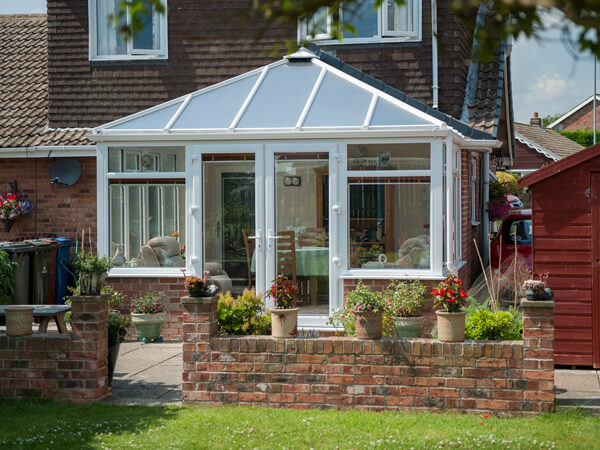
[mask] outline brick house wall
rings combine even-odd
[[[87,0],[48,0],[49,110],[50,127],[92,127],[150,107],[208,86],[272,62],[278,58],[261,53],[266,49],[272,49],[274,44],[296,39],[296,24],[274,27],[257,43],[253,40],[256,30],[251,24],[242,28],[240,16],[249,8],[250,0],[237,0],[224,3],[207,0],[170,0],[168,20],[169,61],[137,62],[89,62]],[[432,101],[431,19],[430,2],[423,2],[422,27],[423,42],[379,44],[375,45],[338,45],[329,47],[344,61],[430,105]],[[440,110],[459,118],[462,107],[472,39],[472,32],[457,21],[452,13],[450,0],[441,0],[438,5]]]
[[[71,186],[50,185],[50,178],[49,169],[55,158],[14,158],[0,159],[0,191],[4,192],[7,188],[7,183],[17,180],[19,192],[24,192],[32,203],[34,207],[31,215],[22,215],[14,223],[9,234],[0,229],[0,241],[12,240],[27,237],[46,236],[52,234],[58,237],[66,237],[73,240],[84,228],[87,236],[90,231],[92,235],[92,243],[96,240],[97,216],[96,207],[96,160],[92,157],[76,157],[82,167],[81,176],[77,183]]]
[[[510,167],[511,170],[530,169],[538,169],[554,161],[519,141],[515,139],[515,158],[513,163]]]
[[[593,103],[591,102],[561,122],[555,129],[562,131],[591,130],[593,130]],[[600,102],[597,102],[597,117],[600,117]]]
[[[491,413],[504,416],[537,414],[554,411],[553,329],[553,302],[539,302],[523,301],[524,341],[474,341],[455,343],[444,343],[429,339],[396,339],[364,340],[337,337],[319,338],[276,339],[269,336],[217,336],[217,299],[183,297],[184,327],[182,396],[185,404],[235,405],[258,405],[277,408],[312,409],[366,409],[375,411],[404,409],[461,411],[471,413]]]

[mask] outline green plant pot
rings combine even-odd
[[[134,326],[138,340],[148,339],[149,340],[154,340],[160,337],[161,330],[165,319],[164,313],[152,314],[138,314],[132,313],[132,323]]]
[[[395,332],[397,338],[420,338],[422,335],[425,323],[425,319],[424,316],[419,316],[417,317],[397,317],[394,322],[394,326]]]

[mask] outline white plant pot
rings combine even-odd
[[[299,308],[285,309],[271,308],[270,311],[271,316],[272,336],[278,338],[287,338],[296,337],[297,333],[297,319]]]

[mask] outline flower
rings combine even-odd
[[[351,292],[347,294],[345,300],[346,304],[350,306],[351,311],[354,315],[368,312],[382,312],[386,307],[386,303],[381,292],[374,292],[367,286],[363,285],[362,281],[359,281],[355,289]]]
[[[10,193],[8,192],[4,194],[0,194],[0,218],[5,219],[14,219],[22,214],[32,214],[33,206],[30,201],[26,199],[25,194]]]
[[[285,275],[279,274],[274,281],[270,289],[264,294],[268,297],[272,297],[275,303],[274,308],[285,309],[294,308],[298,302],[299,296],[297,287],[291,282],[288,279]]]
[[[449,275],[444,281],[440,282],[437,289],[432,289],[431,293],[435,299],[434,306],[442,306],[447,312],[458,312],[466,303],[465,299],[469,296],[462,287],[462,281],[454,275]]]

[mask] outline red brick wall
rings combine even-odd
[[[107,283],[126,296],[126,301],[123,306],[118,308],[125,314],[131,313],[131,301],[136,297],[150,291],[160,291],[165,294],[164,301],[166,316],[161,335],[164,339],[171,340],[181,340],[183,335],[182,330],[182,320],[183,314],[180,299],[185,292],[184,285],[184,280],[181,278],[123,278],[111,277],[107,279]],[[130,334],[126,339],[136,339],[135,329],[131,326]]]
[[[561,123],[562,127],[561,131],[589,130],[593,130],[593,103],[591,102],[585,106],[575,113],[566,119]],[[600,117],[600,102],[597,102],[597,117]]]
[[[481,271],[481,267],[473,239],[477,241],[479,247],[479,251],[482,252],[480,236],[481,236],[481,216],[480,219],[480,225],[472,225],[472,205],[471,162],[472,156],[476,156],[480,162],[480,154],[461,151],[461,198],[462,221],[461,225],[462,231],[462,259],[466,264],[459,269],[459,276],[463,281],[466,288],[470,287]],[[478,171],[478,179],[475,186],[476,191],[480,189],[480,174]]]
[[[542,154],[524,144],[517,140],[515,142],[516,146],[515,159],[510,169],[514,170],[525,169],[538,169],[553,162],[553,161]]]
[[[35,333],[29,336],[15,337],[0,333],[0,396],[17,399],[30,397],[79,402],[97,401],[108,395],[107,376],[107,303],[105,297],[72,297],[72,334]]]
[[[9,233],[0,228],[0,241],[12,240],[28,237],[53,235],[75,239],[77,232],[81,237],[81,231],[84,227],[87,235],[89,230],[95,243],[97,217],[96,206],[96,162],[94,157],[76,157],[82,167],[81,176],[77,183],[71,186],[50,185],[49,168],[56,158],[49,158],[28,158],[0,159],[0,191],[5,192],[7,188],[7,183],[16,180],[18,184],[18,190],[25,193],[34,206],[32,214],[18,217]]]
[[[398,339],[364,340],[337,337],[317,338],[277,339],[268,336],[236,337],[217,336],[217,299],[199,299],[183,298],[184,310],[183,379],[183,403],[220,405],[233,404],[302,409],[314,408],[387,410],[410,409],[443,409],[473,413],[491,413],[499,415],[518,415],[551,412],[554,407],[554,376],[552,356],[553,335],[552,302],[524,302],[524,341],[492,341],[445,343],[430,339]]]

